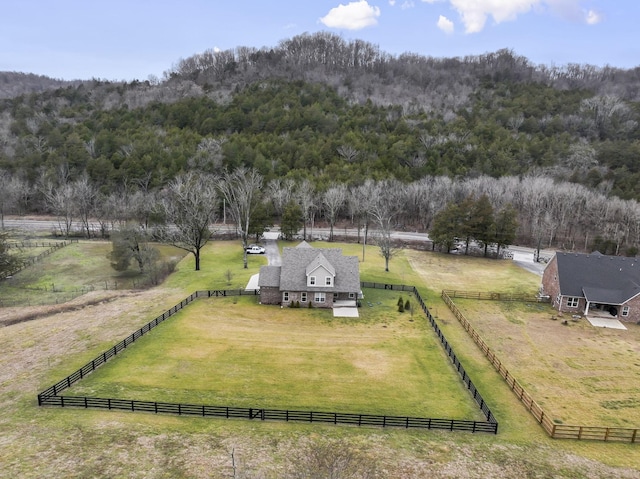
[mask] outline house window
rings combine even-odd
[[[314,301],[318,303],[324,303],[325,301],[325,293],[323,292],[319,292],[315,293]]]
[[[629,315],[630,309],[630,307],[628,306],[624,306],[622,307],[621,316],[623,316],[624,317]]]
[[[348,299],[355,299],[355,293],[349,293],[348,297],[350,298]]]
[[[307,302],[307,294],[306,292],[302,292],[301,295],[301,302]]]
[[[338,299],[338,293],[335,293],[334,291],[333,296],[334,301]]]
[[[327,276],[326,278],[325,276],[325,285],[328,286],[332,286],[332,278],[331,276]]]
[[[289,292],[283,292],[283,302],[288,302],[289,300]]]
[[[316,284],[316,277],[314,276],[310,276],[309,279],[309,285],[311,286],[315,286]]]
[[[567,297],[567,307],[571,308],[575,308],[578,307],[579,299],[578,297]]]

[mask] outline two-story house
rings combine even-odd
[[[261,266],[258,284],[260,289],[260,299],[262,304],[278,304],[285,306],[299,303],[300,307],[312,307],[333,308],[335,304],[356,306],[360,292],[359,261],[357,256],[344,256],[339,248],[324,249],[313,248],[307,242],[302,242],[296,247],[284,247],[282,255],[282,266]]]

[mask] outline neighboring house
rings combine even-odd
[[[359,261],[357,256],[344,256],[341,249],[315,249],[304,241],[296,247],[284,247],[282,255],[282,266],[261,266],[259,278],[260,299],[262,304],[278,304],[285,306],[299,303],[301,307],[314,307],[331,308],[335,306],[356,306],[360,291]]]
[[[554,308],[562,312],[592,316],[606,316],[626,321],[640,322],[640,258],[609,256],[596,252],[591,254],[557,253],[544,270],[542,282],[542,294],[548,295]]]

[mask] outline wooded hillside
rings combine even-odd
[[[461,58],[439,59],[407,54],[394,57],[363,41],[347,42],[335,35],[321,33],[294,37],[272,48],[239,47],[229,51],[207,51],[179,61],[161,79],[152,78],[144,82],[112,83],[95,79],[61,88],[16,96],[0,101],[0,168],[9,176],[33,187],[17,211],[41,211],[47,208],[34,186],[85,178],[104,195],[129,188],[159,189],[179,173],[193,170],[216,174],[242,166],[256,169],[265,182],[287,179],[299,183],[307,179],[321,193],[338,182],[354,189],[368,180],[396,179],[405,185],[425,184],[444,177],[460,186],[485,177],[484,184],[531,183],[543,178],[558,191],[582,188],[581,198],[593,194],[601,201],[633,200],[622,205],[635,211],[640,193],[639,135],[640,69],[626,70],[578,65],[555,67],[534,64],[508,50]],[[431,221],[420,220],[426,228]]]

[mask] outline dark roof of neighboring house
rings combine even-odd
[[[563,296],[584,297],[591,302],[610,304],[622,304],[640,293],[640,258],[634,258],[615,256],[606,256],[597,252],[592,254],[562,253],[556,254],[560,292]]]

